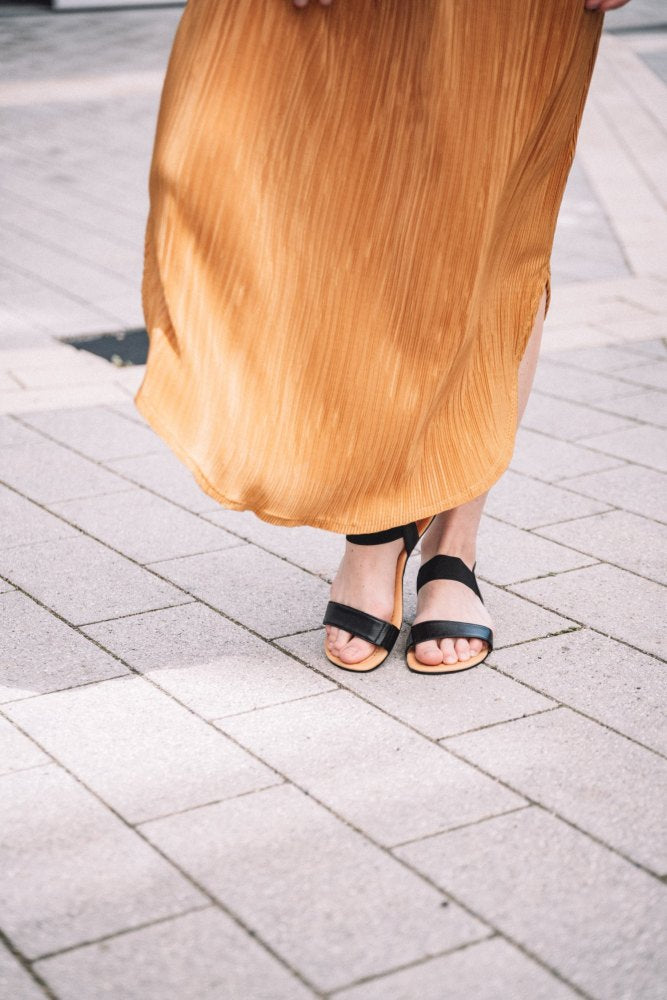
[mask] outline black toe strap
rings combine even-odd
[[[391,623],[350,606],[331,601],[326,606],[323,624],[329,624],[340,628],[352,634],[391,651],[399,634],[399,629]]]
[[[394,527],[376,532],[361,534],[348,534],[345,536],[347,540],[355,544],[366,545],[382,544],[403,538],[405,542],[406,549],[409,555],[415,547],[419,540],[419,533],[415,521],[408,524]]]
[[[483,599],[478,586],[475,574],[459,557],[438,554],[421,565],[417,577],[417,591],[427,583],[437,579],[448,579],[458,581],[469,587],[483,603]]]
[[[430,620],[412,625],[409,633],[407,644],[409,648],[419,643],[430,640],[437,640],[443,638],[477,638],[487,642],[490,652],[493,648],[493,634],[491,629],[486,626],[465,622],[445,620]]]

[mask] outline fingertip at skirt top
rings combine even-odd
[[[300,11],[288,0],[188,0],[175,35],[161,100],[150,173],[142,296],[149,341],[147,367],[134,404],[210,495],[226,508],[249,509],[271,524],[315,526],[337,532],[370,532],[422,518],[479,496],[499,478],[511,460],[516,432],[518,370],[544,290],[550,300],[550,256],[556,222],[596,56],[604,14],[584,10],[584,0],[484,0],[334,0],[328,8],[314,2]]]

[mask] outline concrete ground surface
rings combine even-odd
[[[366,676],[339,671],[322,654],[321,618],[342,549],[341,537],[309,528],[277,528],[212,502],[137,412],[132,400],[143,368],[114,366],[57,339],[142,326],[139,293],[148,168],[160,83],[180,9],[18,17],[4,8],[1,78],[0,441],[0,996],[18,1000],[55,997],[65,1000],[286,1000],[330,996],[343,1000],[663,1000],[667,978],[665,631],[666,316],[665,213],[667,34],[660,30],[605,32],[560,217],[553,260],[553,297],[535,386],[510,468],[489,496],[477,565],[499,644],[484,666],[449,677],[416,677],[404,667],[402,638],[384,667]],[[406,621],[412,620],[417,557],[406,573]]]

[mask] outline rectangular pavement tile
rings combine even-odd
[[[125,492],[78,499],[51,505],[52,510],[84,531],[140,563],[146,563],[224,548],[241,543],[238,538],[150,492],[128,485]]]
[[[667,846],[663,833],[667,825],[667,802],[656,791],[667,786],[667,761],[604,727],[565,708],[445,740],[444,745],[530,798],[660,875],[667,874]]]
[[[12,490],[0,485],[0,548],[7,548],[35,543],[78,534],[71,525],[47,512],[39,506]]]
[[[567,365],[576,369],[583,369],[611,374],[618,373],[623,379],[623,373],[626,369],[647,363],[645,357],[636,350],[637,345],[633,344],[629,345],[610,345],[577,349],[560,352],[549,358],[550,363]]]
[[[574,552],[564,546],[550,542],[545,545],[544,540],[533,534],[483,515],[479,535],[479,550],[481,554],[476,571],[480,578],[498,585],[504,585],[588,565],[595,561],[593,557]]]
[[[617,396],[634,394],[639,391],[637,387],[605,374],[571,366],[563,365],[544,357],[539,360],[534,382],[534,391],[579,403],[585,400],[590,403],[613,398]]]
[[[279,640],[279,644],[367,701],[427,736],[435,739],[519,717],[552,707],[553,702],[522,685],[514,683],[484,665],[450,676],[416,675],[407,670],[401,654],[394,653],[380,669],[369,673],[356,673],[342,670],[327,660],[322,651],[324,630],[317,630]],[[401,649],[403,638],[398,642]]]
[[[181,1000],[306,1000],[315,995],[228,916],[217,908],[209,907],[111,938],[99,944],[88,945],[36,963],[35,968],[61,1000],[79,1000],[100,996],[100,983],[106,996],[127,1000],[165,1000],[177,997]]]
[[[547,482],[556,482],[567,477],[604,470],[622,464],[619,459],[593,451],[578,444],[559,440],[525,428],[519,428],[516,437],[516,445],[511,464],[512,470]]]
[[[640,466],[624,465],[613,469],[563,480],[562,486],[568,490],[601,500],[606,500],[621,508],[662,522],[667,523],[667,476],[655,470]]]
[[[35,435],[35,443],[24,443],[15,447],[0,448],[0,480],[36,501],[45,504],[75,498],[123,491],[128,488],[127,482],[106,469],[60,445]]]
[[[5,414],[0,414],[0,448],[23,446],[36,442],[40,443],[44,440],[37,433],[26,427],[17,420]],[[5,353],[3,350],[1,357]]]
[[[452,953],[435,958],[335,994],[336,1000],[453,1000],[573,1000],[578,996],[566,985],[503,939],[497,937],[491,940],[479,942]]]
[[[495,667],[552,698],[584,713],[667,756],[667,728],[665,724],[665,706],[667,702],[667,674],[661,661],[585,628],[574,632],[494,652],[491,659]]]
[[[602,564],[513,586],[516,592],[546,606],[551,607],[603,633],[626,642],[636,648],[662,657],[665,647],[664,610],[664,589],[657,584],[612,566]]]
[[[50,759],[37,745],[10,722],[0,716],[0,775],[27,769],[44,764],[50,763]]]
[[[96,541],[85,536],[7,550],[0,554],[0,573],[74,624],[84,624],[171,605],[186,603],[190,599],[185,594]]]
[[[667,423],[667,395],[664,391],[648,390],[638,395],[620,397],[603,404],[606,410],[646,423],[666,427]]]
[[[598,1000],[662,1000],[667,966],[663,944],[667,917],[667,892],[660,882],[560,820],[537,808],[529,808],[400,848],[398,854],[584,992]]]
[[[54,765],[17,772],[0,778],[0,862],[3,872],[1,895],[4,932],[25,956],[35,958],[154,920],[178,914],[206,900],[202,895],[165,860],[62,769]]]
[[[629,420],[584,405],[535,392],[531,394],[522,421],[522,426],[564,440],[574,441],[587,436],[632,426]]]
[[[585,445],[602,453],[665,472],[667,468],[667,429],[645,425],[641,425],[632,428],[598,435],[586,438]]]
[[[232,715],[334,689],[335,685],[268,643],[197,601],[172,608],[129,616],[85,627],[84,631],[204,718],[211,719]]]
[[[161,562],[154,565],[156,572],[220,610],[225,614],[269,638],[304,630],[321,624],[330,589],[322,580],[251,544],[242,544],[226,550]]]
[[[135,676],[116,679],[13,703],[5,707],[5,713],[131,824],[279,783],[282,779],[213,728],[141,678]]]
[[[108,468],[131,481],[146,488],[172,502],[194,513],[201,513],[219,510],[219,503],[203,491],[194,478],[191,472],[170,452],[158,452],[145,455],[113,460],[105,463]]]
[[[0,942],[0,995],[13,1000],[44,1000],[46,994],[23,966],[4,944]]]
[[[486,514],[517,527],[530,530],[541,526],[577,517],[582,517],[609,509],[607,504],[509,470],[494,485],[489,493],[485,506]]]
[[[335,691],[307,699],[268,708],[217,722],[221,729],[379,843],[390,845],[414,839],[524,805],[524,800],[458,760],[350,692]]]
[[[285,960],[320,991],[332,991],[365,976],[371,976],[487,936],[487,928],[454,904],[445,905],[442,895],[295,787],[286,785],[145,824],[142,828],[147,837],[201,883]]]
[[[128,672],[124,665],[24,594],[14,590],[0,596],[0,616],[3,626],[0,630],[0,704],[31,696],[117,676]]]
[[[659,582],[667,580],[667,526],[626,511],[611,511],[538,529],[539,534],[577,550]]]
[[[655,360],[651,363],[640,366],[634,366],[626,370],[623,374],[623,378],[626,382],[656,389],[663,390],[667,389],[667,362]],[[667,333],[667,321],[664,326]]]
[[[92,406],[84,408],[31,413],[23,416],[24,422],[38,429],[43,433],[93,460],[102,461],[160,451],[166,447],[160,438],[149,429],[142,427],[102,406]]]

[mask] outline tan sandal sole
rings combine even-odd
[[[483,662],[488,657],[490,650],[482,650],[479,654],[464,661],[458,661],[452,664],[448,664],[442,663],[430,665],[423,663],[417,659],[412,649],[406,653],[406,659],[408,667],[413,672],[425,674],[437,674],[454,673],[469,669]]]

